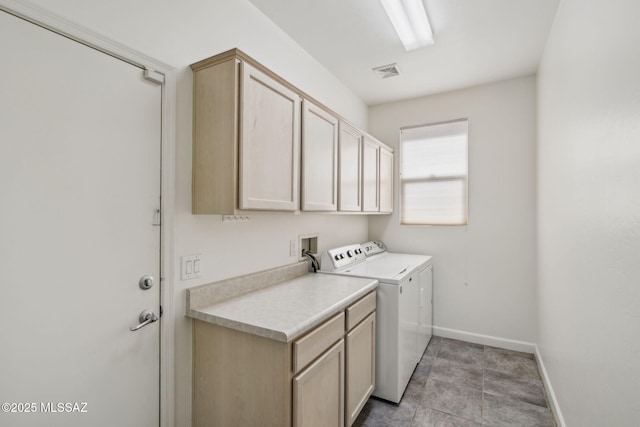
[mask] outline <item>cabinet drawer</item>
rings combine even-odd
[[[343,311],[293,343],[293,371],[296,372],[303,368],[316,358],[333,344],[343,337],[344,333],[345,317]]]
[[[375,310],[376,306],[376,291],[370,293],[355,303],[348,307],[347,311],[347,331],[351,330],[354,327],[366,317],[370,313]]]

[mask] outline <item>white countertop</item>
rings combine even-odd
[[[187,316],[203,321],[283,342],[289,342],[305,333],[367,294],[377,287],[377,280],[333,275],[311,273],[287,281],[207,306],[188,309]]]

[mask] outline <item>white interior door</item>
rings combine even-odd
[[[159,315],[160,227],[153,225],[160,200],[161,87],[144,79],[141,69],[0,11],[0,211],[0,402],[14,403],[0,411],[0,426],[159,426],[159,321],[133,332],[129,328],[138,324],[138,315],[147,308]],[[150,290],[141,290],[138,281],[145,275],[152,275],[156,282]]]

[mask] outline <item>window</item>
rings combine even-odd
[[[456,121],[402,129],[400,140],[400,183],[401,189],[400,210],[401,224],[456,225],[467,225],[467,149],[468,123],[466,119]]]

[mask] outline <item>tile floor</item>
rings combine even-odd
[[[433,337],[414,373],[399,405],[375,398],[369,400],[353,426],[360,427],[380,427],[384,426],[403,427],[526,427],[530,426],[551,427],[555,425],[533,355],[438,337]]]

